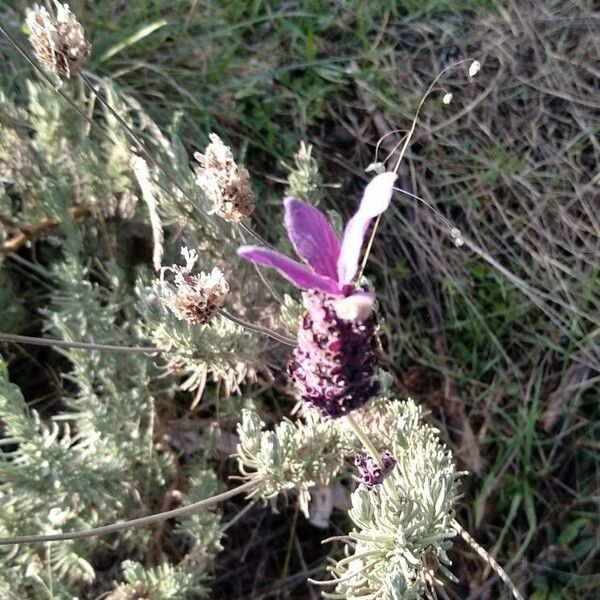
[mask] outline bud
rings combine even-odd
[[[186,259],[186,267],[174,266],[163,269],[161,275],[161,283],[164,284],[164,273],[168,270],[174,273],[174,287],[163,285],[163,302],[175,315],[178,319],[183,320],[195,325],[200,325],[209,322],[223,305],[226,296],[229,290],[229,286],[222,272],[216,266],[209,275],[203,272],[198,275],[192,275],[191,271],[198,258],[197,252],[182,247],[182,254]]]
[[[336,305],[340,300],[317,291],[312,290],[303,294],[306,308],[298,334],[298,342],[288,368],[292,380],[304,401],[320,411],[325,418],[338,418],[364,405],[379,390],[374,378],[378,367],[379,345],[376,333],[377,325],[375,313],[371,310],[356,320],[346,320],[338,315]]]
[[[370,489],[374,486],[382,483],[386,476],[388,476],[396,465],[397,461],[390,451],[385,450],[380,456],[381,466],[376,462],[374,457],[362,454],[358,454],[355,459],[355,464],[361,476],[361,481],[366,487]]]
[[[475,60],[474,60],[469,67],[468,73],[471,78],[475,76],[479,71],[481,67],[481,63],[479,61]]]
[[[60,76],[68,79],[79,72],[87,62],[91,52],[91,45],[85,38],[84,29],[70,10],[67,4],[62,4],[55,0],[55,14],[36,4],[33,9],[27,11],[26,21],[30,30],[30,40],[39,61],[53,72]]]
[[[446,105],[450,104],[453,98],[453,94],[449,92],[445,94],[442,99],[442,103]]]
[[[239,222],[252,213],[255,207],[254,195],[251,188],[249,173],[245,168],[236,164],[231,151],[216,134],[209,134],[211,142],[206,148],[204,154],[198,153],[194,155],[198,163],[197,174],[197,183],[204,191],[213,204],[212,212],[217,214],[227,221],[235,223]]]

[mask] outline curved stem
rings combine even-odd
[[[402,146],[398,159],[392,172],[397,173],[406,152],[414,134],[421,110],[426,100],[431,93],[442,76],[448,71],[464,63],[473,59],[465,59],[449,65],[445,68],[436,76],[427,89],[420,101],[412,121],[411,126]],[[371,232],[368,244],[362,262],[358,277],[359,280],[366,266],[369,255],[377,230],[380,221],[380,217],[378,217]]]
[[[296,340],[278,333],[268,328],[254,324],[228,312],[223,309],[219,309],[219,314],[244,328],[257,332],[272,338],[286,345],[294,347],[296,344]]]
[[[81,539],[107,534],[122,530],[151,524],[178,517],[184,516],[226,500],[237,495],[250,490],[260,484],[260,480],[253,480],[228,491],[179,508],[139,518],[100,527],[72,532],[0,538],[0,545],[10,545]]]
[[[245,231],[264,246],[271,249],[275,249],[273,245],[267,241],[242,221],[238,225],[240,229]]]
[[[452,526],[463,539],[483,560],[489,564],[498,576],[510,590],[516,600],[524,600],[524,598],[506,572],[490,553],[485,550],[456,520],[452,520]]]
[[[0,341],[29,344],[41,346],[54,347],[75,348],[100,351],[107,351],[119,353],[139,353],[154,354],[163,352],[163,349],[156,347],[126,346],[112,345],[62,340],[53,338],[46,338],[13,334],[0,332]]]
[[[361,428],[350,413],[345,416],[346,421],[349,425],[355,435],[363,445],[364,447],[377,463],[380,468],[383,468],[383,464],[380,455],[375,446],[366,433]]]
[[[274,297],[283,307],[284,301],[280,294],[277,292],[269,282],[259,267],[256,263],[252,262],[252,264],[258,276],[261,281]],[[239,223],[239,233],[241,237],[244,244],[247,244],[246,239],[243,233],[244,230],[252,235],[258,240],[270,247],[270,245],[243,223]]]

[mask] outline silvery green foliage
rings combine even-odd
[[[265,425],[254,410],[245,409],[242,414],[242,420],[238,427],[239,442],[238,449],[239,468],[247,479],[261,480],[261,484],[253,494],[265,500],[272,500],[281,492],[294,489],[298,492],[301,510],[308,516],[308,503],[310,499],[310,491],[313,487],[327,485],[343,468],[345,459],[350,449],[344,435],[333,422],[324,420],[314,410],[306,410],[303,421],[292,422],[286,419],[281,422],[271,431],[265,429]]]
[[[166,475],[173,457],[155,450],[153,440],[153,405],[143,390],[151,387],[149,377],[150,362],[147,358],[72,350],[64,351],[72,369],[63,375],[77,387],[72,397],[62,397],[65,409],[48,422],[27,407],[18,388],[9,383],[5,375],[0,382],[0,412],[6,427],[2,445],[13,444],[0,461],[0,528],[5,536],[94,527],[129,516],[137,511],[150,512],[167,485]],[[51,275],[55,290],[48,316],[48,327],[65,339],[90,339],[115,343],[119,329],[111,325],[119,311],[121,289],[117,286],[112,290],[90,283],[88,272],[72,257],[67,256]],[[37,591],[27,591],[28,597],[44,597],[40,587],[51,571],[52,577],[75,592],[79,586],[91,583],[96,578],[90,560],[97,548],[103,545],[102,538],[51,545],[51,555],[46,556],[44,546],[25,545],[6,557],[0,570],[14,571],[18,565],[29,567],[22,585]],[[150,532],[146,530],[131,530],[120,536],[120,545],[126,552],[147,546]],[[24,593],[20,587],[15,587],[13,593]]]
[[[226,396],[238,392],[242,382],[254,376],[259,354],[260,342],[257,334],[246,329],[219,315],[205,325],[193,325],[177,319],[158,299],[156,305],[150,305],[147,301],[148,294],[155,294],[154,290],[150,291],[139,285],[140,298],[139,309],[143,316],[139,324],[140,332],[151,340],[152,344],[165,350],[156,364],[162,364],[164,369],[180,378],[180,388],[194,393],[200,398],[208,380],[223,387]]]
[[[186,545],[189,549],[185,557],[177,567],[182,569],[192,570],[199,575],[205,572],[216,555],[222,550],[221,539],[223,534],[220,522],[221,512],[218,505],[197,511],[178,520],[175,526],[175,531],[178,537],[185,537]],[[187,470],[188,480],[183,500],[185,504],[191,504],[212,496],[222,491],[222,487],[214,471],[200,464],[192,463]]]
[[[39,84],[23,84],[24,107],[2,106],[0,163],[13,151],[14,162],[4,163],[0,177],[0,221],[34,225],[49,219],[57,223],[40,234],[37,259],[24,270],[43,283],[41,298],[10,292],[14,271],[7,268],[1,274],[0,306],[15,309],[4,313],[4,331],[18,321],[25,307],[42,308],[44,334],[62,339],[121,345],[148,345],[141,335],[143,315],[134,309],[135,297],[132,283],[138,275],[136,261],[129,255],[133,230],[143,237],[146,220],[145,206],[134,201],[138,190],[130,169],[131,146],[108,111],[103,116],[102,124],[111,128],[110,141],[85,127],[53,91]],[[89,528],[158,511],[173,483],[170,479],[174,456],[154,439],[159,418],[154,404],[172,401],[174,381],[156,368],[157,357],[73,349],[57,351],[65,356],[56,369],[55,403],[40,402],[53,416],[39,414],[28,405],[18,387],[9,382],[3,364],[0,373],[0,537]],[[104,573],[100,583],[93,567],[97,555],[139,558],[146,554],[153,532],[150,528],[130,529],[116,535],[50,544],[0,548],[0,598],[71,599],[86,597],[90,585],[111,584]],[[207,587],[205,573],[220,546],[219,511],[208,511],[174,522],[175,535],[185,539],[186,554],[172,571],[177,582],[177,598]],[[217,479],[204,463],[190,470],[178,500],[184,503],[212,495]],[[170,216],[188,214],[181,196],[164,210]],[[130,122],[143,119],[131,106],[121,113]],[[82,209],[85,221],[73,214],[73,209]],[[149,122],[145,130],[159,134]]]
[[[78,350],[64,351],[73,369],[66,376],[76,385],[77,393],[62,399],[67,408],[48,423],[27,406],[18,388],[9,383],[4,372],[0,378],[0,412],[6,430],[0,444],[7,448],[0,458],[0,536],[94,527],[139,513],[151,513],[167,491],[167,476],[173,457],[157,448],[153,440],[154,406],[151,394],[160,394],[163,380],[153,381],[152,359],[141,355],[119,355]],[[55,289],[48,321],[54,335],[59,334],[64,339],[94,339],[100,342],[123,343],[131,333],[111,323],[120,312],[126,309],[126,293],[119,284],[118,269],[113,267],[113,288],[91,284],[88,271],[68,256],[53,273]],[[50,572],[55,598],[79,598],[79,590],[95,581],[96,575],[90,560],[106,543],[101,537],[87,540],[1,550],[0,579],[17,597],[46,598]],[[182,592],[197,593],[211,559],[220,549],[220,513],[215,510],[207,510],[176,522],[176,535],[185,537],[187,553],[176,567],[164,567],[161,573],[173,574],[177,595],[160,597],[185,597]],[[217,488],[216,476],[200,464],[190,466],[187,485],[180,501],[189,502],[210,496]],[[126,555],[137,556],[147,548],[153,532],[148,529],[130,529],[110,543]]]
[[[175,526],[176,535],[185,537],[189,550],[183,559],[175,567],[165,561],[156,567],[148,568],[138,562],[127,560],[121,566],[124,583],[117,586],[114,592],[108,596],[106,600],[128,600],[142,597],[148,600],[182,600],[186,598],[197,598],[209,596],[209,579],[206,572],[211,562],[222,547],[220,543],[222,532],[220,524],[220,510],[215,506],[195,512],[179,520]],[[218,493],[219,484],[214,471],[204,469],[199,465],[192,465],[188,470],[192,472],[183,501],[189,504]]]
[[[440,442],[435,429],[424,423],[424,413],[412,400],[400,401],[381,396],[355,414],[356,419],[381,450],[390,450],[399,462],[385,482],[369,490],[361,483],[352,495],[352,507],[349,514],[355,526],[349,535],[348,555],[331,570],[340,583],[331,598],[366,599],[376,597],[385,600],[411,600],[420,598],[437,568],[452,578],[446,567],[450,562],[446,553],[455,534],[452,526],[453,508],[457,493],[457,475],[450,451]],[[263,482],[254,494],[268,501],[284,491],[296,490],[299,494],[302,509],[306,512],[311,488],[328,483],[352,462],[360,447],[343,420],[327,421],[311,410],[306,412],[305,421],[284,421],[269,431],[254,410],[244,410],[238,430],[240,441],[238,448],[240,470],[249,479],[254,478]]]
[[[432,581],[436,568],[452,578],[446,567],[450,562],[447,551],[456,532],[452,527],[454,503],[457,495],[457,475],[450,451],[440,442],[435,429],[423,422],[423,411],[411,400],[404,402],[393,401],[386,405],[386,415],[379,413],[378,424],[385,427],[390,449],[398,461],[398,465],[384,483],[369,490],[361,484],[352,495],[352,507],[349,514],[354,524],[347,549],[348,556],[338,562],[332,570],[334,576],[339,582],[334,593],[326,594],[327,597],[354,600],[378,597],[384,600],[411,600],[421,598],[428,582]]]
[[[294,166],[286,166],[290,172],[287,177],[288,185],[285,191],[286,195],[298,198],[306,201],[314,205],[318,205],[323,196],[323,182],[319,172],[318,164],[316,160],[312,155],[312,145],[301,142],[298,152],[294,156]]]
[[[182,600],[189,598],[207,597],[208,591],[203,585],[203,573],[193,569],[182,569],[174,567],[170,564],[165,562],[156,567],[148,568],[135,561],[127,560],[122,563],[123,577],[128,584],[120,586],[108,598],[112,600],[132,600],[136,598],[143,598],[147,600]]]

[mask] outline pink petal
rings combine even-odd
[[[358,210],[346,225],[337,266],[338,279],[341,284],[349,284],[357,273],[359,260],[365,234],[372,219],[385,211],[389,205],[393,192],[393,188],[397,175],[391,172],[387,172],[378,175],[372,179],[366,187]]]
[[[326,217],[316,208],[300,200],[293,198],[284,199],[285,213],[284,223],[290,239],[297,254],[310,265],[315,272],[337,280],[337,262],[340,251],[340,243],[336,234]]]
[[[242,257],[264,266],[276,269],[279,273],[294,285],[301,289],[316,289],[328,293],[336,295],[340,294],[337,283],[334,279],[315,273],[305,266],[293,260],[278,252],[265,248],[250,246],[243,246],[237,249],[237,254]]]

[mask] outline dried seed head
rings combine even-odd
[[[178,319],[183,320],[195,325],[200,325],[209,322],[223,305],[226,296],[229,290],[229,286],[221,270],[216,267],[208,274],[202,272],[198,275],[192,275],[191,271],[198,260],[197,252],[182,247],[182,254],[186,260],[185,267],[175,265],[162,269],[161,276],[162,292],[162,300],[175,315]],[[174,272],[173,287],[165,284],[164,276],[167,271]]]
[[[397,461],[390,451],[385,450],[380,456],[381,466],[379,466],[374,457],[363,454],[358,454],[355,459],[355,464],[360,474],[362,483],[369,489],[374,486],[382,483],[386,476],[388,476],[396,465]]]
[[[237,223],[252,213],[255,207],[254,195],[251,188],[249,173],[245,168],[236,164],[231,151],[216,134],[210,134],[211,143],[206,147],[204,154],[195,153],[195,158],[198,162],[197,175],[197,182],[207,195],[213,204],[212,212],[217,214],[227,221]]]
[[[91,45],[85,38],[84,29],[70,10],[67,4],[62,4],[55,0],[55,14],[36,4],[33,9],[27,11],[26,21],[30,30],[30,40],[39,61],[53,72],[62,77],[69,78],[81,70],[86,63],[91,53]]]

